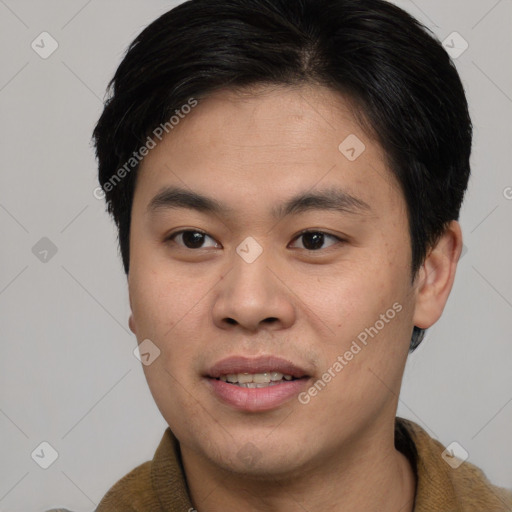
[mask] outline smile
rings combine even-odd
[[[292,376],[278,372],[266,372],[262,373],[254,373],[256,374],[247,373],[225,374],[220,376],[218,380],[242,387],[247,388],[262,388],[276,385],[284,381],[290,381],[296,379]]]

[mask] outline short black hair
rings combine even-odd
[[[413,279],[432,246],[437,242],[451,220],[457,220],[469,178],[472,128],[463,86],[453,63],[437,38],[422,24],[403,10],[384,0],[188,0],[162,15],[143,30],[130,45],[108,88],[104,109],[93,134],[98,162],[101,189],[118,229],[119,245],[125,272],[129,273],[129,237],[131,213],[138,163],[133,161],[133,171],[125,166],[157,127],[169,122],[174,113],[193,98],[199,100],[220,89],[264,85],[299,86],[303,84],[322,85],[341,93],[355,105],[361,125],[371,130],[385,151],[391,170],[399,183],[407,204],[412,253],[411,270]],[[410,349],[411,353],[423,338],[425,331],[414,326]]]

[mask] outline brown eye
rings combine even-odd
[[[323,248],[324,242],[326,237],[341,242],[343,240],[333,235],[319,231],[303,231],[295,240],[303,239],[303,248],[309,251],[315,251],[319,250]]]
[[[183,245],[186,249],[200,249],[204,248],[203,244],[206,238],[213,240],[210,236],[203,232],[195,230],[182,230],[177,232],[170,236],[167,240],[174,241],[181,238],[179,245]]]

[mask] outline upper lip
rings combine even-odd
[[[214,364],[207,372],[207,376],[213,378],[218,378],[223,375],[242,373],[252,373],[279,372],[286,375],[290,375],[296,378],[308,376],[307,371],[288,360],[272,356],[262,356],[253,358],[242,356],[232,356],[221,360]]]

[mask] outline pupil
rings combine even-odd
[[[303,235],[303,244],[306,249],[313,250],[321,248],[323,244],[323,236],[325,236],[321,233],[307,233]],[[313,242],[309,244],[308,240]]]
[[[187,232],[182,233],[183,241],[187,247],[192,248],[200,248],[203,242],[204,234],[197,232],[189,231],[185,231]]]

